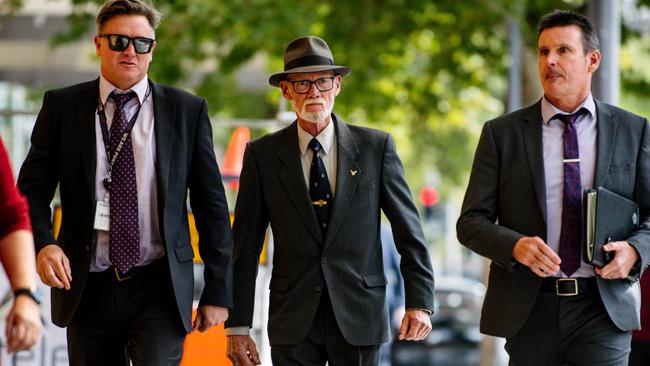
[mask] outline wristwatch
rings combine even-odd
[[[41,301],[42,297],[39,291],[35,288],[19,288],[15,290],[14,291],[14,297],[16,298],[21,295],[24,295],[29,297],[34,300],[37,304],[41,304]]]

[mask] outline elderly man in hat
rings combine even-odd
[[[226,325],[229,357],[236,366],[260,364],[259,356],[248,331],[252,324],[257,267],[267,225],[271,225],[274,239],[273,272],[270,286],[269,335],[273,365],[378,365],[380,344],[389,340],[386,295],[387,280],[384,274],[380,236],[381,210],[392,223],[396,248],[401,255],[401,269],[405,283],[407,308],[399,333],[399,339],[421,340],[430,333],[434,294],[433,272],[417,211],[403,174],[403,168],[390,135],[381,131],[349,125],[332,112],[335,98],[341,90],[342,78],[351,72],[349,67],[335,65],[328,45],[321,38],[310,36],[291,41],[285,51],[285,71],[272,75],[268,83],[281,89],[283,97],[291,102],[298,119],[290,126],[249,143],[246,149],[235,212],[234,305]]]

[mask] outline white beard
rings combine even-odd
[[[330,116],[332,112],[334,104],[334,100],[330,106],[324,99],[320,98],[316,98],[312,100],[305,100],[301,109],[299,111],[296,106],[295,100],[292,100],[292,105],[300,119],[304,120],[311,123],[318,124],[325,122]],[[323,110],[314,112],[310,112],[306,110],[306,105],[310,102],[316,101],[323,102]]]

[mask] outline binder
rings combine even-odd
[[[583,210],[583,260],[597,267],[602,267],[612,260],[613,254],[604,251],[602,247],[609,242],[625,240],[638,230],[640,218],[638,204],[628,198],[601,187],[595,189],[588,189],[584,191]]]

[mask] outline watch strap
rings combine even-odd
[[[36,290],[31,288],[19,288],[15,290],[14,291],[14,297],[16,298],[21,295],[24,295],[29,297],[33,299],[37,304],[41,304],[41,299],[40,294],[38,294]]]

